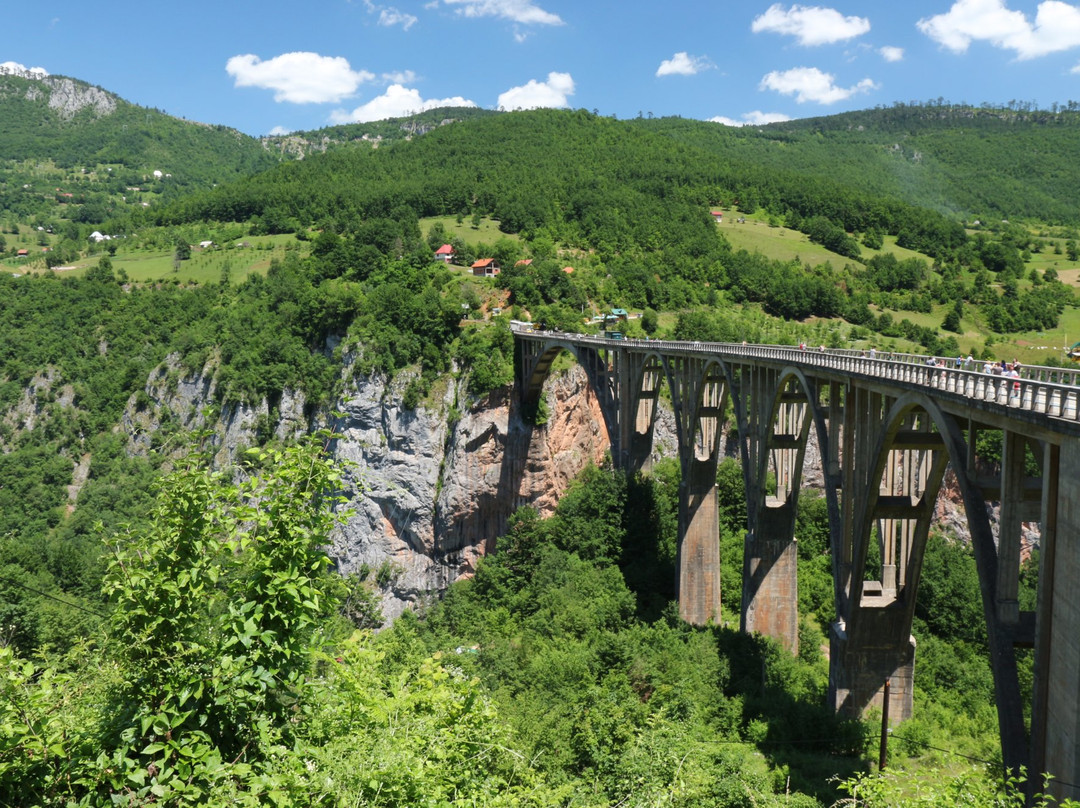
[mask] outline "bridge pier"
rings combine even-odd
[[[899,615],[891,615],[887,609],[873,609],[868,611],[850,634],[841,620],[830,626],[830,668],[828,701],[839,715],[855,719],[862,717],[868,708],[882,709],[885,681],[890,683],[889,714],[890,723],[895,724],[911,718],[913,713],[913,686],[916,643],[914,637],[909,636],[907,642],[896,642],[895,630]]]
[[[777,508],[762,508],[759,512],[756,532],[747,532],[744,544],[743,579],[743,595],[741,615],[741,630],[750,633],[760,633],[778,640],[791,653],[798,654],[797,544],[794,535],[795,508],[789,503]]]
[[[719,503],[716,482],[716,463],[695,462],[690,464],[688,473],[684,473],[679,492],[678,596],[680,618],[694,625],[705,625],[719,622],[721,603],[719,534]]]
[[[1080,446],[1070,441],[1048,453],[1049,457],[1044,463],[1044,473],[1052,475],[1043,498],[1054,500],[1043,504],[1048,516],[1056,512],[1056,517],[1043,522],[1032,728],[1032,772],[1037,775],[1048,773],[1054,777],[1045,790],[1059,799],[1080,799],[1080,635],[1080,600],[1076,595],[1076,583],[1080,578]]]

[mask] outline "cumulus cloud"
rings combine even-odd
[[[281,136],[289,134],[292,130],[279,125],[272,128],[269,133],[270,136]]]
[[[916,25],[920,31],[944,47],[958,53],[965,53],[972,41],[985,41],[999,48],[1014,51],[1019,59],[1030,59],[1080,46],[1080,7],[1057,0],[1045,0],[1039,3],[1033,23],[1023,12],[1010,10],[1003,0],[956,0],[948,12],[919,20]]]
[[[750,125],[764,125],[769,123],[780,122],[791,120],[790,116],[780,113],[767,113],[760,111],[751,111],[753,112],[744,113],[741,120],[729,118],[725,116],[716,116],[708,120],[728,126],[740,127]]]
[[[708,59],[703,57],[691,56],[686,52],[677,52],[671,59],[662,61],[655,75],[659,77],[671,75],[694,75],[712,66]]]
[[[32,74],[40,77],[44,77],[49,75],[48,71],[40,67],[32,67],[28,68],[22,64],[11,61],[0,62],[0,75],[5,74]]]
[[[858,93],[876,89],[875,83],[869,78],[862,80],[850,88],[843,88],[836,85],[833,75],[823,72],[816,68],[801,67],[785,71],[772,71],[764,76],[759,85],[760,90],[773,90],[784,95],[794,95],[798,104],[810,101],[823,104],[832,104],[846,99]]]
[[[891,46],[884,46],[878,49],[878,52],[886,62],[898,62],[902,60],[904,56],[904,49],[899,47]]]
[[[550,72],[545,83],[531,80],[525,85],[512,88],[498,96],[497,104],[498,108],[506,110],[544,108],[559,108],[568,106],[568,97],[574,94],[575,88],[574,81],[569,73]]]
[[[797,4],[786,10],[778,3],[769,7],[765,12],[754,19],[750,27],[753,33],[768,32],[794,36],[802,46],[814,46],[846,41],[870,31],[870,22],[866,18],[844,15],[832,8],[801,6]]]
[[[293,52],[280,55],[265,61],[251,54],[233,56],[227,61],[226,70],[234,79],[235,87],[254,87],[273,90],[275,102],[316,103],[337,102],[353,94],[363,82],[374,80],[374,74],[366,71],[354,71],[344,57],[327,57],[311,52]]]
[[[458,14],[471,18],[490,16],[506,19],[520,24],[563,25],[563,20],[557,15],[546,11],[528,0],[442,0],[446,5],[455,7]]]
[[[475,103],[460,96],[441,99],[423,99],[416,89],[404,87],[398,83],[389,87],[384,94],[350,111],[336,110],[330,116],[331,122],[337,124],[375,121],[390,118],[403,117],[434,108],[451,106],[460,107],[476,107]]]

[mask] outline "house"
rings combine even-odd
[[[204,240],[199,243],[199,247],[204,250],[209,248],[213,246],[214,242],[211,240]]]
[[[22,248],[18,249],[16,255],[19,257],[26,257],[29,253],[28,249]]]
[[[515,268],[520,267],[527,267],[531,265],[533,259],[520,259],[514,263]]]
[[[478,260],[471,265],[471,269],[474,276],[493,277],[500,273],[501,268],[496,259],[490,258],[484,258]]]
[[[434,260],[449,264],[453,262],[455,255],[453,247],[449,244],[443,244],[434,252]]]
[[[621,322],[626,322],[629,316],[627,310],[620,308],[613,308],[611,311],[611,315],[616,321]]]
[[[723,218],[723,210],[711,210],[710,214],[714,219],[717,224],[721,223]]]
[[[571,274],[575,271],[574,267],[570,266],[567,266],[563,267],[562,271],[567,274]]]

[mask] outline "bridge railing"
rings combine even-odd
[[[1072,422],[1080,422],[1080,369],[1039,366],[1022,366],[1013,377],[999,364],[944,357],[910,354],[771,345],[638,339],[613,339],[600,336],[528,329],[519,325],[512,327],[516,335],[533,340],[567,340],[579,344],[611,349],[621,348],[657,351],[675,355],[700,354],[779,361],[911,385],[927,386],[939,391]]]

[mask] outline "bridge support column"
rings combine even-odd
[[[745,632],[757,632],[776,639],[793,654],[798,654],[797,544],[793,537],[794,525],[794,510],[786,505],[776,508],[762,508],[757,519],[757,534],[747,533],[744,545],[742,622],[741,629]]]
[[[889,719],[894,724],[909,719],[913,713],[913,684],[916,642],[910,635],[907,642],[896,642],[890,624],[897,621],[887,611],[874,609],[860,621],[860,629],[850,635],[839,621],[832,624],[830,632],[830,656],[829,701],[839,714],[851,718],[860,718],[871,707],[882,708],[885,682],[890,682]]]
[[[1080,799],[1080,600],[1076,595],[1076,583],[1080,578],[1080,445],[1074,440],[1061,445],[1057,469],[1052,462],[1044,464],[1044,472],[1052,476],[1045,484],[1051,497],[1056,500],[1056,524],[1053,518],[1054,507],[1047,508],[1052,528],[1044,533],[1041,554],[1039,621],[1037,635],[1034,707],[1032,721],[1032,774],[1050,773],[1055,779],[1045,786],[1048,792],[1058,798]]]
[[[680,618],[696,626],[719,622],[721,604],[719,534],[719,509],[715,463],[693,462],[680,485],[678,565],[678,595]]]

